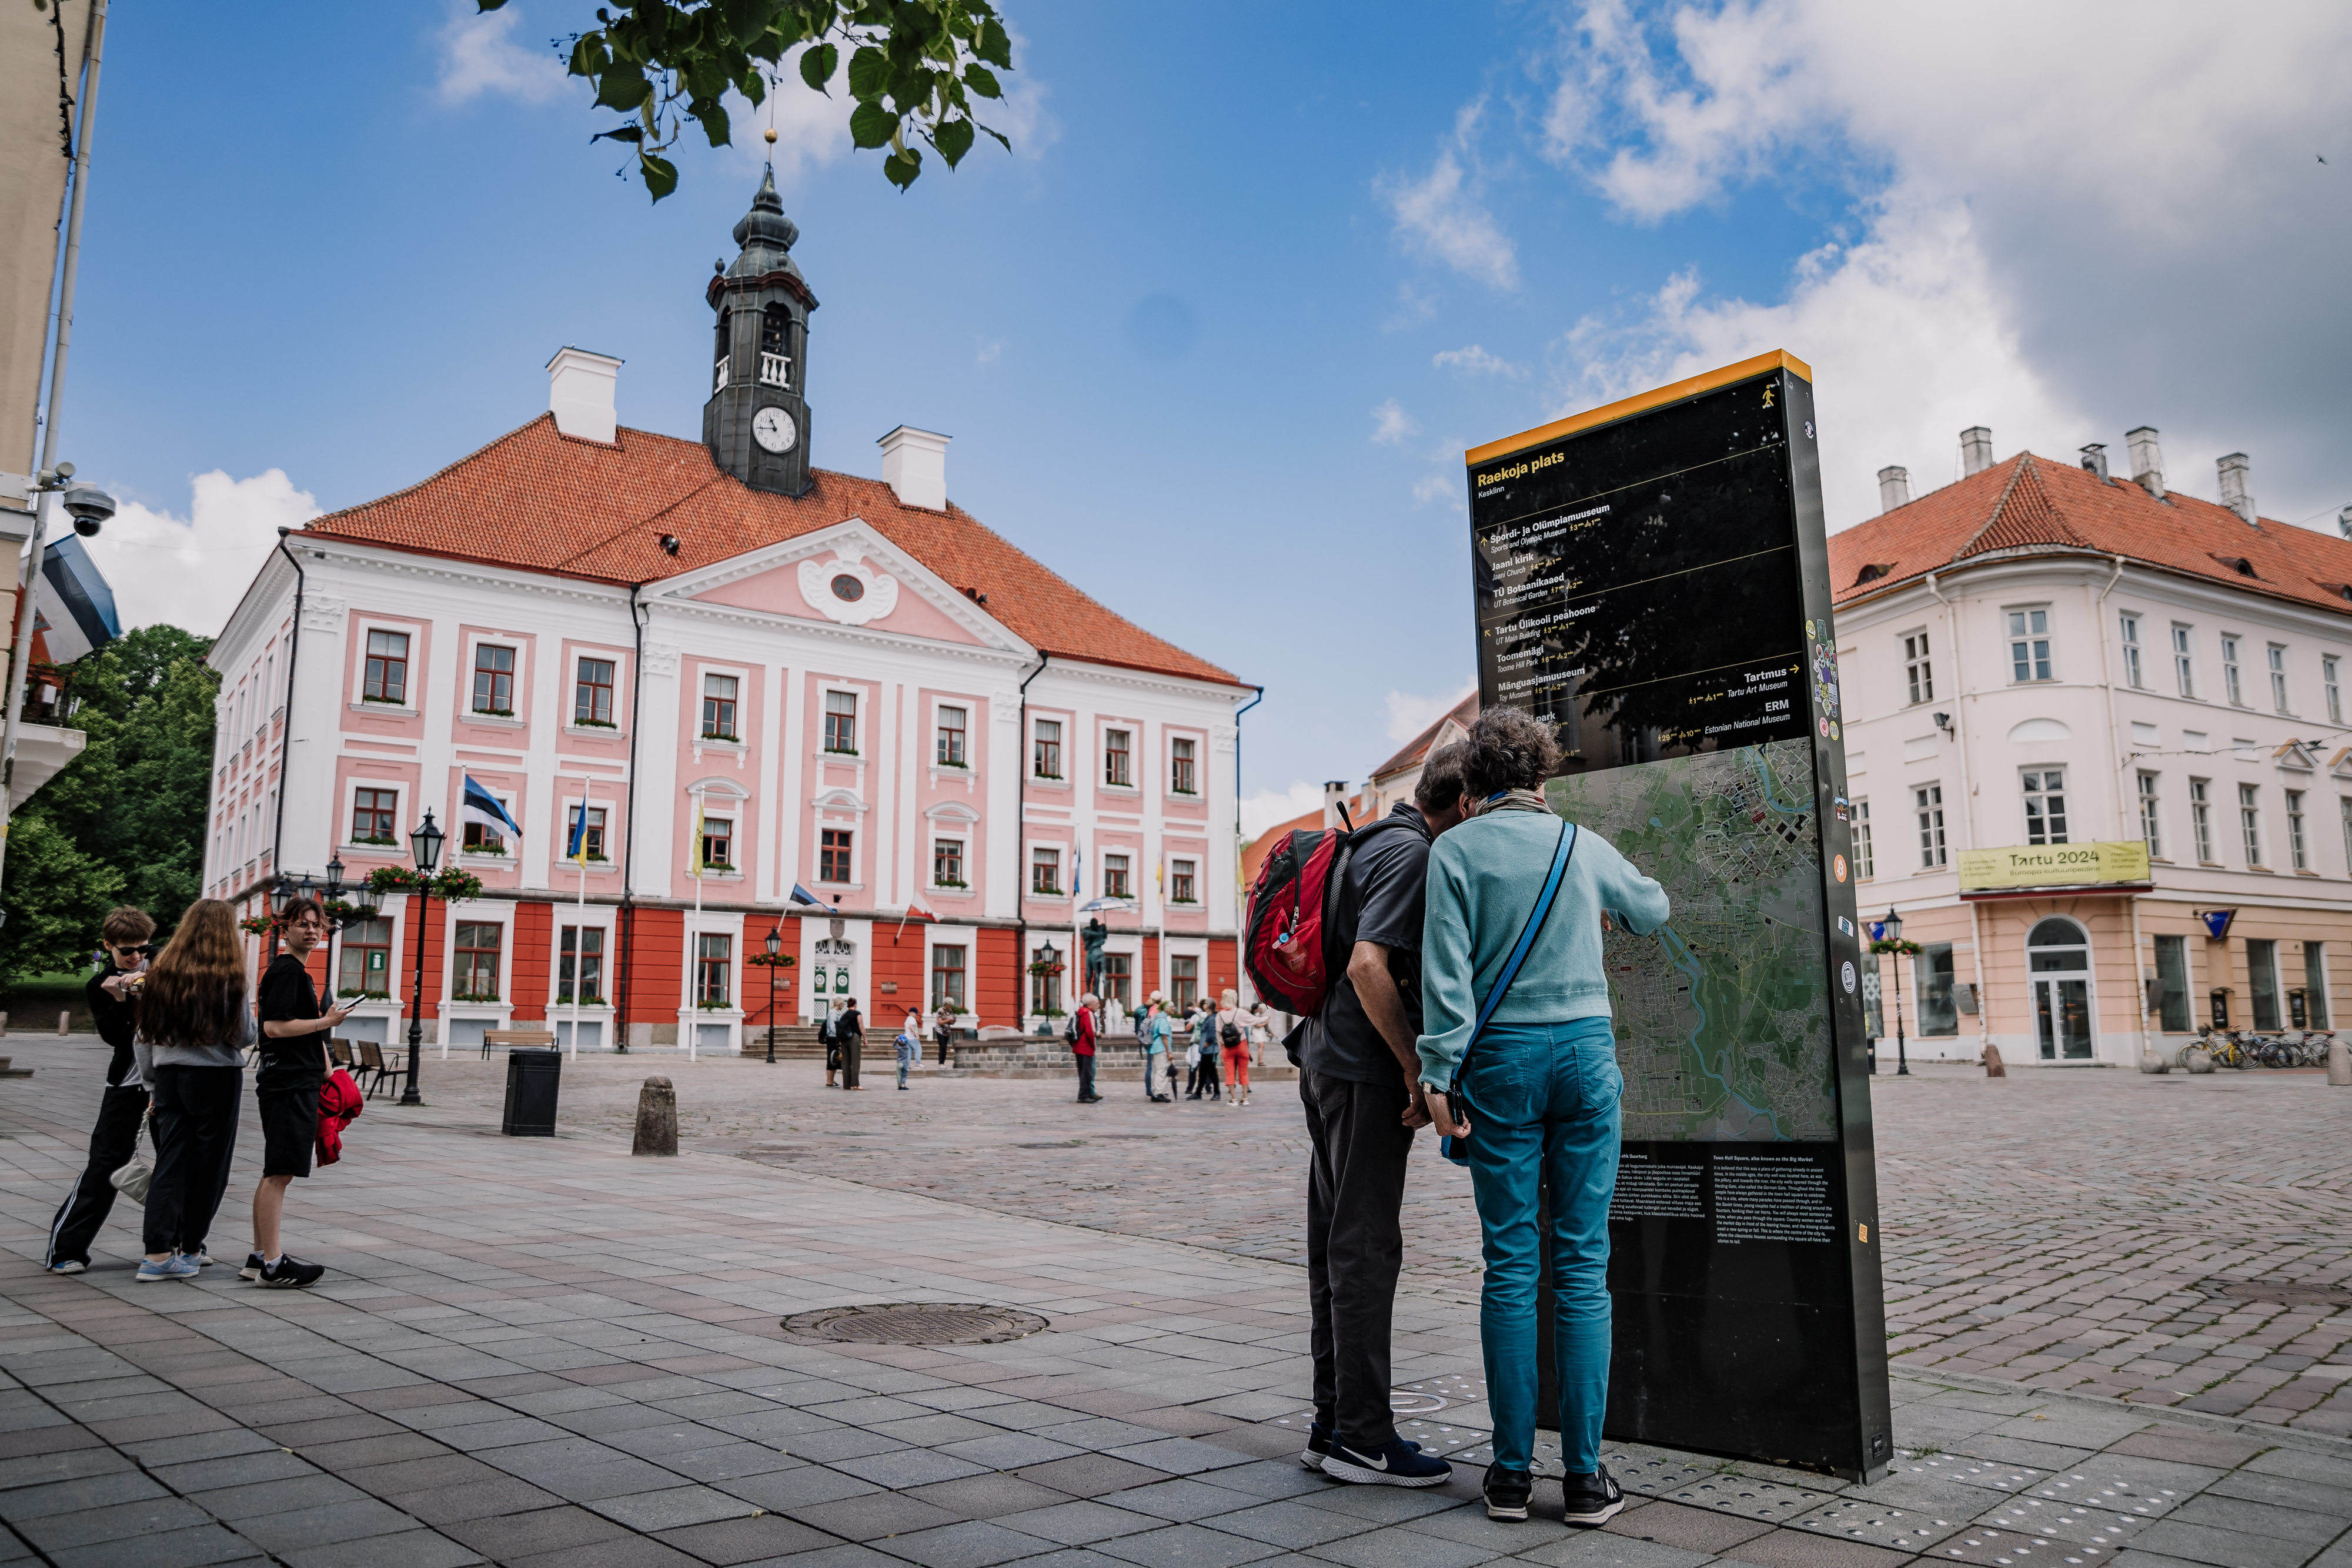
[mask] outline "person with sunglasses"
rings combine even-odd
[[[138,1072],[132,1047],[136,1028],[136,995],[152,953],[153,920],[143,910],[124,906],[110,910],[100,925],[101,962],[85,988],[96,1030],[111,1051],[86,1167],[76,1178],[51,1223],[45,1267],[54,1273],[77,1274],[89,1268],[90,1245],[110,1214],[117,1191],[109,1178],[134,1156],[150,1095]]]
[[[280,1233],[285,1194],[292,1179],[310,1176],[328,1066],[323,1040],[350,1015],[353,1003],[336,1003],[322,1012],[307,962],[309,954],[327,939],[330,919],[318,901],[303,897],[289,904],[281,918],[284,948],[265,972],[258,988],[260,1049],[256,1087],[265,1142],[263,1173],[253,1196],[254,1247],[239,1276],[272,1288],[305,1288],[324,1275],[324,1268],[282,1253]]]

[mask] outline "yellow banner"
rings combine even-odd
[[[2128,841],[1962,851],[1958,861],[1959,888],[1964,891],[2146,883],[2150,877],[2150,862],[2145,841]]]

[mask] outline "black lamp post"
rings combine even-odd
[[[268,897],[268,905],[273,923],[268,940],[268,957],[273,961],[278,951],[279,936],[277,923],[281,920],[296,895],[296,885],[290,876],[280,871],[272,884]]]
[[[775,1020],[774,1017],[776,973],[782,943],[780,923],[765,936],[764,946],[769,960],[770,982],[768,1041],[766,1061],[772,1065],[775,1060]]]
[[[1054,967],[1059,962],[1060,953],[1049,940],[1040,950],[1040,962],[1044,968],[1044,1000],[1048,1009],[1059,999],[1057,980],[1053,972]],[[1049,1021],[1045,1029],[1047,1034],[1052,1034]],[[1040,1009],[1042,1017],[1045,1009]]]
[[[421,826],[409,834],[415,863],[420,874],[416,961],[413,1005],[407,1040],[409,1058],[405,1084],[400,1103],[403,1106],[422,1106],[417,1077],[421,1068],[422,1024],[422,998],[425,973],[425,950],[429,924],[429,880],[436,869],[446,835],[436,825],[431,810],[426,810]]]
[[[1907,1059],[1901,1002],[1900,963],[1903,956],[1899,952],[1895,955],[1895,1017],[1898,1042],[1898,1075],[1907,1075]],[[1894,944],[1901,941],[1902,922],[1891,905],[1882,927],[1885,940]]]

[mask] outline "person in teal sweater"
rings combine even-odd
[[[1480,812],[1438,841],[1430,856],[1423,945],[1423,1030],[1416,1041],[1431,1115],[1442,1134],[1475,1131],[1468,1155],[1486,1259],[1480,1329],[1495,1436],[1484,1495],[1491,1519],[1525,1520],[1528,1513],[1537,1382],[1538,1186],[1549,1185],[1566,1521],[1599,1526],[1622,1509],[1622,1492],[1598,1457],[1611,1353],[1608,1215],[1618,1174],[1622,1078],[1616,1061],[1601,938],[1610,923],[1646,936],[1669,917],[1667,894],[1598,835],[1561,822],[1539,792],[1561,758],[1549,726],[1516,709],[1483,713],[1468,737],[1467,780]],[[1475,1041],[1471,1039],[1480,1010],[1539,899],[1565,831],[1571,854],[1554,902],[1509,989]]]

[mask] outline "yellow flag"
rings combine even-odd
[[[691,846],[691,873],[698,880],[702,879],[703,870],[704,835],[704,814],[701,798],[698,795],[693,824],[693,837]]]

